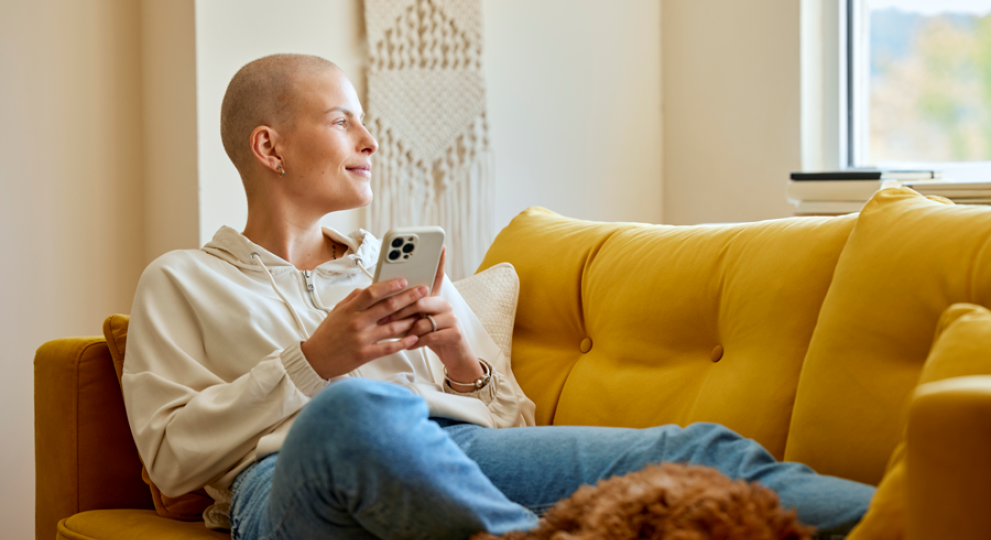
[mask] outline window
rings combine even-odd
[[[946,171],[943,175],[951,178],[991,180],[991,0],[846,0],[847,155],[848,166],[873,166],[897,168],[932,168]]]

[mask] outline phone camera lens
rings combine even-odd
[[[407,244],[402,247],[402,251],[407,254],[412,252],[415,248],[416,247],[412,244]]]
[[[391,247],[396,248],[400,247],[403,243],[403,239],[401,238],[394,238],[392,242],[391,243]]]
[[[398,259],[401,255],[400,251],[396,250],[394,250],[390,252],[388,256],[390,261],[394,261]]]

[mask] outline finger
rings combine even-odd
[[[377,322],[381,322],[386,323],[391,321],[400,319],[400,317],[395,317],[394,313],[416,302],[427,295],[429,290],[424,286],[419,286],[390,297],[381,301],[367,309],[365,317]]]
[[[419,314],[428,314],[433,315],[451,311],[451,306],[447,301],[439,297],[427,297],[421,299],[414,303],[408,305],[391,315],[386,322],[389,320],[399,320]]]
[[[435,332],[429,332],[421,336],[417,336],[418,340],[415,345],[411,346],[410,349],[417,349],[426,346],[433,346],[454,343],[460,341],[460,336],[456,330],[449,328],[443,330],[439,330]],[[414,336],[411,332],[410,336]]]
[[[410,331],[417,321],[411,318],[393,322],[388,324],[378,326],[371,330],[370,335],[372,341],[376,342],[397,337],[404,337],[407,335],[412,335]]]
[[[444,274],[446,255],[446,245],[442,249],[440,256],[437,273],[431,291],[431,296],[438,296],[442,287]]]
[[[426,319],[415,319],[407,335],[415,335],[421,338],[425,335],[434,331],[430,321]]]
[[[399,340],[393,341],[387,341],[374,345],[370,348],[371,356],[378,358],[390,355],[400,351],[409,349],[414,346],[418,341],[418,337],[411,335]]]
[[[406,286],[406,280],[401,278],[395,279],[373,284],[362,290],[360,294],[357,298],[354,306],[357,311],[365,311],[380,301],[385,297],[403,290]]]
[[[415,320],[408,333],[422,336],[432,332],[437,332],[449,328],[454,325],[454,316],[437,315],[433,317],[437,326],[436,331],[428,318],[417,319],[411,316],[410,320]]]
[[[351,301],[359,295],[364,289],[356,288],[351,291],[345,298],[341,300],[338,304],[345,304]]]

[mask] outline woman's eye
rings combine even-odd
[[[335,125],[345,126],[347,121],[342,119],[335,122]]]

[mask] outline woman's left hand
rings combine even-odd
[[[388,317],[380,320],[379,325],[410,317],[418,319],[406,335],[416,335],[418,339],[412,350],[426,345],[438,356],[447,369],[449,378],[458,382],[471,382],[483,376],[484,372],[461,331],[451,305],[439,295],[443,283],[446,252],[446,246],[442,251],[438,268],[430,295],[411,304]],[[436,331],[430,321],[425,315],[430,315],[436,323]]]

